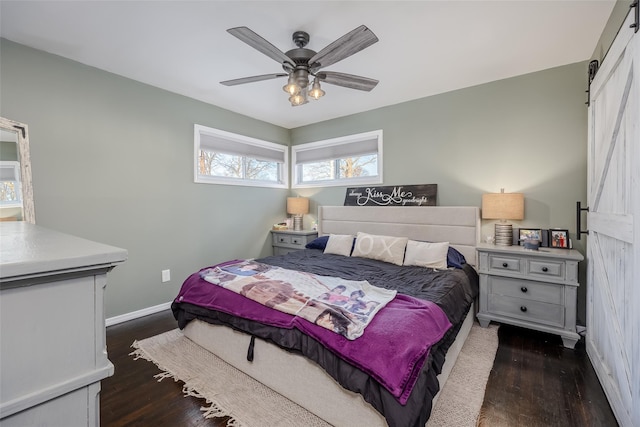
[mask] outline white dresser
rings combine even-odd
[[[480,291],[478,319],[481,326],[486,327],[491,321],[495,321],[561,335],[565,347],[573,348],[580,337],[576,331],[577,291],[578,287],[578,263],[583,260],[582,254],[575,250],[548,248],[533,250],[525,249],[521,246],[500,246],[480,243],[477,247],[479,258]]]
[[[104,297],[108,271],[128,258],[126,250],[75,237],[24,222],[0,222],[0,423],[1,427],[46,426],[99,426],[99,402],[100,380],[113,374],[113,366],[107,357],[105,328]]]

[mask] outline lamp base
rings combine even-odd
[[[301,231],[302,229],[302,216],[294,216],[294,231]]]
[[[495,223],[495,244],[501,246],[511,246],[512,244],[513,233],[511,224],[499,223]]]

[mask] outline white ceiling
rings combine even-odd
[[[0,5],[0,33],[4,38],[287,128],[292,128],[488,82],[590,59],[616,0],[474,1],[107,1],[2,1]],[[256,75],[283,72],[279,64],[226,32],[230,27],[247,26],[283,51],[294,48],[291,36],[295,30],[304,30],[312,36],[308,48],[317,51],[361,24],[368,26],[379,38],[379,42],[325,69],[375,78],[381,82],[370,93],[325,84],[326,97],[299,107],[291,107],[282,88],[285,78],[229,87],[221,85],[220,81]]]

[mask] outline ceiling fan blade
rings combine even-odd
[[[222,84],[226,86],[232,86],[260,81],[267,80],[288,76],[288,74],[284,73],[278,73],[276,74],[271,74],[254,76],[224,81],[220,82]]]
[[[290,58],[286,56],[283,52],[265,39],[247,27],[237,27],[226,30],[231,34],[252,47],[269,57],[282,64],[286,63],[294,66]]]
[[[314,55],[309,61],[311,65],[318,63],[317,68],[322,68],[331,65],[356,53],[377,42],[379,40],[374,33],[364,25],[362,25],[341,37]]]
[[[322,82],[354,89],[365,91],[370,91],[378,84],[378,80],[360,76],[336,72],[325,71],[315,74]]]

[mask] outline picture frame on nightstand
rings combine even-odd
[[[524,241],[528,238],[534,238],[540,241],[539,246],[542,247],[549,247],[548,231],[547,229],[531,228],[519,228],[517,233],[513,232],[513,240],[512,244],[515,246],[524,246]]]
[[[549,246],[553,248],[568,249],[570,248],[569,233],[568,229],[549,229]]]
[[[542,229],[530,229],[520,228],[519,231],[519,240],[522,241],[526,239],[535,239],[541,241],[542,239]]]

